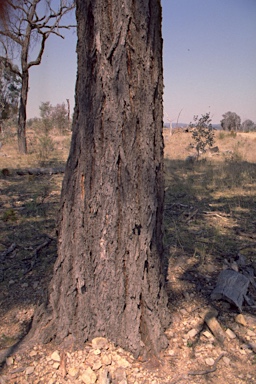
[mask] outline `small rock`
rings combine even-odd
[[[51,356],[51,360],[53,360],[57,362],[60,362],[61,360],[59,352],[57,350],[53,352]]]
[[[97,384],[110,384],[110,382],[109,373],[107,369],[104,369],[100,371],[99,376],[97,382]]]
[[[256,333],[252,331],[249,329],[248,331],[247,329],[247,334],[248,336],[255,337],[256,335]]]
[[[93,364],[92,370],[93,369],[95,371],[99,370],[102,366],[102,364],[100,360],[99,360],[97,361]]]
[[[56,362],[53,364],[53,368],[57,370],[59,368],[60,364],[59,362]]]
[[[183,316],[188,315],[188,313],[186,309],[181,309],[180,312]]]
[[[29,375],[33,373],[34,371],[34,367],[30,367],[32,366],[28,367],[27,367],[25,371],[26,375]]]
[[[128,368],[132,365],[124,358],[119,357],[121,356],[117,356],[116,361],[117,365],[121,368]]]
[[[211,332],[207,331],[205,331],[202,333],[206,338],[211,339],[213,339],[214,338]]]
[[[7,384],[8,383],[7,379],[8,380],[7,376],[1,376],[0,379],[0,384]]]
[[[226,355],[225,357],[224,355],[223,360],[225,364],[226,365],[230,365],[230,360]]]
[[[235,339],[236,338],[236,334],[230,329],[228,328],[226,331],[226,333],[230,339]]]
[[[68,373],[71,377],[76,379],[78,377],[79,373],[79,369],[75,368],[76,367],[72,367],[68,369]]]
[[[207,358],[205,361],[208,366],[213,366],[215,362],[213,358]]]
[[[100,350],[106,348],[108,345],[108,340],[106,338],[102,337],[97,337],[92,340],[92,346],[94,349],[98,349]]]
[[[101,358],[103,364],[106,365],[111,365],[112,361],[112,357],[109,353],[109,355],[103,355]]]
[[[96,383],[97,377],[96,375],[90,367],[86,369],[80,377],[79,377],[82,382],[86,384],[92,384]]]
[[[14,361],[13,357],[7,357],[6,360],[6,364],[7,366],[11,366],[14,362]]]
[[[240,324],[244,326],[248,325],[247,324],[246,320],[245,319],[244,315],[240,314],[236,316],[235,321]]]
[[[124,384],[127,383],[127,379],[125,369],[121,368],[117,368],[115,372],[114,371],[114,376],[117,382],[120,383]]]
[[[101,354],[101,350],[99,349],[95,349],[93,352],[94,355],[100,355]]]
[[[186,338],[191,338],[195,337],[198,333],[199,331],[198,330],[194,328],[195,329],[191,329],[186,335]]]

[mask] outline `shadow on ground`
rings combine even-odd
[[[215,285],[217,276],[224,265],[229,266],[235,261],[239,253],[243,253],[247,262],[256,268],[256,259],[254,251],[256,243],[255,227],[256,207],[256,183],[256,165],[247,163],[225,164],[221,167],[202,162],[190,165],[182,161],[166,160],[166,191],[164,221],[165,270],[168,276],[168,292],[172,314],[175,319],[175,311],[182,306],[182,302],[192,296],[198,307],[210,304],[222,309],[221,304],[211,302],[210,295]],[[45,297],[52,273],[57,254],[56,243],[56,217],[58,216],[60,189],[63,175],[26,175],[0,179],[1,190],[0,211],[0,255],[1,261],[0,284],[0,350],[12,351],[28,330],[33,314],[32,308],[39,304]],[[13,328],[6,331],[8,322],[13,322]],[[237,312],[237,308],[230,306],[229,311]],[[4,254],[10,248],[11,252]],[[255,299],[255,292],[251,292]]]

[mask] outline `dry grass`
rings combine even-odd
[[[189,258],[203,258],[203,264],[215,263],[217,271],[224,263],[231,258],[235,259],[239,252],[243,254],[249,263],[256,263],[255,247],[256,243],[255,227],[256,221],[256,133],[247,134],[239,133],[236,137],[222,132],[216,132],[216,144],[219,148],[219,154],[206,154],[197,162],[190,164],[185,161],[188,154],[193,154],[193,149],[188,147],[192,141],[190,133],[177,133],[165,139],[166,187],[165,218],[165,245],[168,258],[178,258],[181,254]]]

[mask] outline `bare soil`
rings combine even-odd
[[[256,266],[255,246],[256,242],[256,181],[256,134],[239,134],[235,137],[216,133],[216,144],[220,148],[216,154],[208,153],[193,164],[186,162],[186,157],[195,151],[190,145],[191,137],[189,133],[177,133],[171,136],[165,131],[166,198],[165,203],[164,234],[167,286],[172,317],[170,328],[166,331],[170,341],[169,348],[156,359],[148,361],[136,360],[127,352],[109,343],[102,349],[95,349],[91,343],[87,343],[83,351],[76,351],[69,346],[63,351],[53,344],[41,345],[28,345],[21,343],[29,330],[35,308],[44,300],[51,277],[57,253],[56,244],[56,218],[58,214],[60,190],[63,175],[33,175],[17,176],[16,169],[37,165],[35,151],[25,158],[20,157],[12,143],[6,143],[0,151],[0,169],[8,168],[9,174],[0,176],[0,355],[1,360],[0,384],[7,383],[126,383],[170,384],[179,383],[256,383],[256,314],[255,305],[248,305],[245,301],[242,310],[242,316],[234,303],[225,300],[213,301],[211,295],[221,270],[227,268],[240,271],[239,258],[241,254],[247,266],[252,268],[255,284]],[[66,138],[57,137],[58,146],[54,161],[62,165],[67,155],[67,145],[62,145]],[[204,316],[212,310],[215,326],[221,328],[223,339]],[[256,290],[251,283],[248,293],[252,300],[256,301]],[[90,368],[96,376],[85,380],[85,371]],[[52,353],[57,350],[60,356],[60,362],[54,360]],[[103,380],[103,372],[108,372]]]

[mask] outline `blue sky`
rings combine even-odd
[[[256,122],[256,0],[162,0],[163,14],[164,64],[164,121],[172,120],[176,122],[180,112],[179,122],[188,123],[193,120],[193,116],[211,112],[213,123],[219,123],[224,113],[228,111],[235,112],[241,117],[242,121],[248,118]],[[49,101],[54,105],[65,101],[69,98],[73,107],[76,72],[76,36],[74,32],[68,32],[64,40],[54,37],[50,38],[47,45],[41,66],[32,68],[30,75],[30,90],[28,102],[28,118],[39,114],[38,107],[42,101]]]

